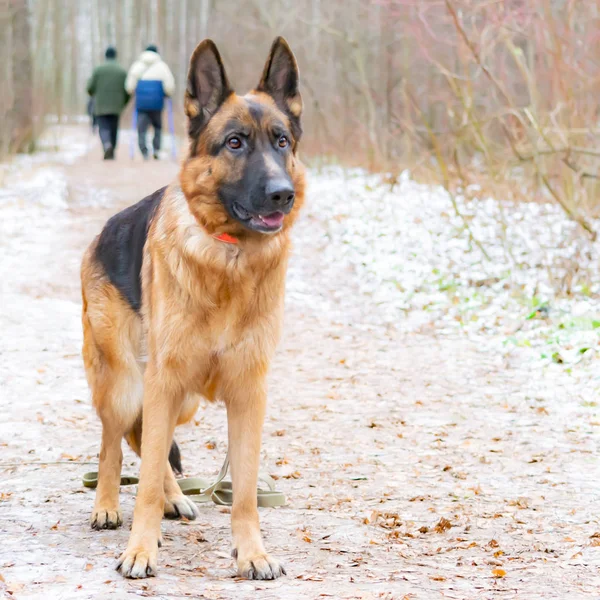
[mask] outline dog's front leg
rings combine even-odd
[[[145,373],[141,454],[142,458],[140,481],[135,507],[132,529],[127,548],[118,561],[117,568],[124,576],[134,578],[143,578],[156,575],[158,547],[161,541],[160,526],[164,508],[164,481],[168,452],[172,439],[177,417],[182,404],[183,392],[175,377],[169,377],[168,369],[162,368],[159,373],[155,366],[149,364]]]
[[[231,517],[233,540],[233,554],[237,559],[238,572],[241,576],[251,579],[274,579],[286,573],[282,565],[266,553],[261,536],[257,506],[257,484],[260,456],[261,437],[266,405],[266,385],[263,377],[257,380],[239,381],[230,386],[225,398],[227,408],[229,448],[233,489],[233,503]]]

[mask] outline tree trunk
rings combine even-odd
[[[11,73],[13,96],[12,108],[9,112],[10,134],[9,150],[13,152],[31,151],[33,144],[33,98],[32,61],[30,44],[31,40],[30,20],[27,0],[9,0],[9,4],[12,35],[12,66]]]

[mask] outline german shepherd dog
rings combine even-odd
[[[184,107],[189,120],[190,148],[177,180],[111,218],[85,253],[81,270],[83,305],[83,358],[95,408],[102,422],[99,479],[91,523],[93,529],[115,529],[123,522],[118,503],[123,437],[142,459],[140,481],[128,546],[119,559],[117,568],[125,577],[144,578],[156,574],[162,516],[195,519],[197,507],[180,492],[174,473],[180,466],[177,446],[172,441],[175,426],[191,420],[202,398],[225,403],[228,422],[228,440],[234,496],[231,517],[234,556],[240,576],[252,579],[273,579],[285,573],[283,566],[265,551],[260,532],[257,505],[257,481],[262,428],[267,398],[266,375],[282,325],[285,275],[290,244],[290,230],[304,201],[304,169],[297,156],[302,108],[296,60],[284,38],[275,39],[257,88],[242,97],[232,91],[216,45],[209,39],[199,44],[191,56]]]

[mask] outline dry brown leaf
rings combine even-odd
[[[323,581],[323,578],[319,576],[315,575],[307,575],[301,574],[296,577],[296,579],[298,579],[306,581],[316,581],[318,582]]]
[[[488,544],[491,548],[495,548],[499,547],[499,543],[494,539],[492,539]]]
[[[446,581],[446,577],[445,577],[441,575],[436,575],[431,577],[431,579],[434,581]]]
[[[373,511],[371,517],[371,521],[376,524],[386,529],[394,529],[401,526],[402,522],[398,513],[394,513],[388,512],[384,513],[377,511]]]
[[[497,578],[502,578],[506,575],[506,571],[502,569],[498,568],[492,570],[492,575]]]
[[[81,455],[74,456],[66,453],[62,453],[61,456],[61,458],[69,461],[76,461],[80,459],[81,457]]]
[[[511,500],[507,503],[511,506],[515,506],[520,509],[525,509],[529,507],[529,499],[524,497],[520,497],[515,500]]]
[[[381,513],[379,511],[375,510],[373,511],[372,511],[370,515],[364,518],[363,521],[364,524],[368,524],[376,522]]]
[[[448,520],[445,518],[443,516],[435,526],[434,529],[437,533],[442,533],[448,530],[452,527],[452,523]]]
[[[50,529],[53,530],[57,530],[58,528],[58,526],[60,522],[60,520],[58,521],[52,526],[51,527]]]

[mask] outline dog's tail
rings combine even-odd
[[[131,431],[126,434],[125,438],[128,444],[137,455],[141,457],[142,427],[141,417],[135,424]],[[173,440],[168,456],[168,460],[171,467],[176,475],[182,475],[182,470],[181,457],[180,450],[175,440]]]

